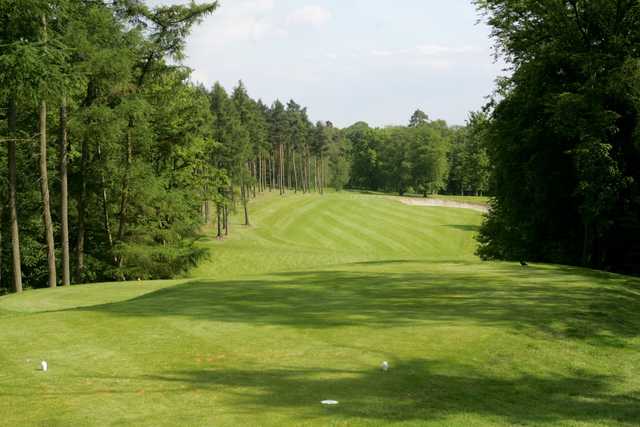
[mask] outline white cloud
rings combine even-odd
[[[397,53],[396,52],[389,50],[381,50],[375,49],[371,51],[371,55],[373,56],[382,57],[387,57],[392,56]]]
[[[240,42],[256,42],[271,38],[281,38],[287,36],[287,30],[273,19],[274,0],[246,0],[248,1],[225,2],[218,12],[197,29],[194,35],[194,43],[201,47],[221,47]]]
[[[469,53],[475,51],[476,49],[470,46],[454,47],[450,46],[436,45],[420,45],[413,50],[418,54],[426,56],[431,56],[453,54],[458,54]]]
[[[375,49],[369,52],[371,56],[380,57],[400,56],[423,57],[438,57],[451,56],[476,52],[480,51],[472,46],[463,46],[459,47],[439,45],[420,45],[410,48],[392,50]]]
[[[253,14],[260,13],[269,12],[273,10],[275,5],[273,0],[250,0],[252,1],[247,1],[231,3],[227,5],[226,1],[221,2],[223,7],[219,10],[223,10],[229,7],[230,13],[237,14]]]
[[[309,5],[296,10],[290,13],[287,18],[286,21],[288,25],[309,25],[316,28],[322,27],[325,24],[332,18],[331,12],[327,9],[319,6]]]

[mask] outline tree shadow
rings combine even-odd
[[[114,395],[133,395],[141,392],[150,395],[209,393],[222,395],[229,412],[252,419],[265,411],[294,410],[297,422],[325,417],[350,422],[360,420],[374,420],[380,422],[438,421],[457,416],[469,421],[469,417],[479,416],[488,424],[508,425],[564,423],[607,425],[635,425],[640,418],[640,390],[624,394],[615,392],[619,378],[597,374],[584,370],[575,370],[558,374],[534,375],[512,371],[501,376],[490,374],[473,366],[446,361],[417,358],[392,361],[390,370],[386,372],[376,369],[349,369],[318,367],[303,368],[243,369],[218,367],[176,370],[137,376],[82,375],[77,377],[84,381],[93,380],[100,385],[98,389],[72,391],[52,389],[38,392],[38,396],[57,397],[97,394]],[[1,397],[32,396],[33,391],[8,388],[0,391]],[[337,400],[339,405],[328,408],[321,405],[323,399]],[[172,411],[182,411],[186,408],[177,407]]]
[[[348,270],[288,272],[252,279],[219,282],[206,280],[194,281],[163,289],[126,301],[76,309],[105,312],[121,316],[181,316],[199,320],[243,323],[257,325],[285,325],[289,327],[316,329],[350,326],[363,326],[381,328],[409,325],[421,322],[448,324],[471,322],[484,325],[505,327],[514,332],[529,333],[547,333],[552,338],[588,339],[594,345],[625,345],[620,339],[639,336],[640,330],[640,283],[627,277],[585,272],[576,273],[571,269],[550,274],[549,269],[523,268],[507,265],[497,265],[476,275],[468,266],[443,272],[438,270],[398,272],[376,272],[358,270],[356,265],[350,265]],[[404,264],[410,261],[392,261]]]
[[[615,394],[610,391],[617,378],[590,374],[584,371],[578,371],[563,375],[536,376],[525,374],[508,377],[490,376],[472,367],[434,360],[415,359],[395,362],[390,371],[313,368],[307,369],[293,368],[261,370],[223,369],[185,370],[146,376],[138,379],[158,384],[175,384],[174,390],[185,392],[195,390],[220,391],[226,393],[232,390],[233,408],[243,408],[249,415],[261,410],[279,408],[293,408],[310,419],[325,415],[346,419],[372,419],[388,422],[419,420],[439,420],[455,414],[480,415],[499,424],[548,423],[561,421],[594,422],[609,425],[614,422],[633,423],[640,419],[640,394]],[[331,408],[323,408],[319,402],[324,399],[336,399],[340,404]]]
[[[472,232],[476,233],[480,231],[480,226],[478,225],[455,224],[454,224],[446,224],[442,226],[468,232]]]

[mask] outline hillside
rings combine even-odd
[[[252,207],[252,227],[243,228],[234,217],[232,237],[222,242],[209,237],[199,244],[211,254],[188,278],[171,281],[75,286],[69,289],[39,290],[0,298],[0,420],[9,425],[273,425],[493,425],[508,424],[583,425],[634,425],[640,417],[640,316],[640,284],[637,279],[562,266],[534,265],[526,268],[510,263],[481,263],[473,254],[481,214],[471,210],[404,205],[387,197],[334,192],[325,196],[261,196]],[[50,372],[37,371],[40,359],[49,361]],[[322,407],[322,399],[339,400],[336,407]],[[392,366],[387,373],[378,368],[384,359]]]

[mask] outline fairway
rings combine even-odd
[[[0,425],[82,426],[89,425],[182,426],[423,426],[548,425],[571,426],[638,425],[640,418],[640,282],[630,277],[562,266],[480,262],[476,256],[474,234],[483,220],[480,212],[454,208],[407,206],[392,197],[345,192],[322,195],[263,195],[250,205],[252,227],[242,227],[239,214],[233,217],[231,237],[218,242],[212,229],[198,244],[210,254],[187,278],[172,281],[99,284],[28,292],[0,298]],[[328,398],[340,404],[326,408],[319,403]],[[40,360],[48,361],[49,372],[38,371]],[[391,365],[386,373],[379,368],[384,360]]]

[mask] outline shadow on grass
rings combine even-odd
[[[386,422],[397,422],[418,420],[433,421],[456,415],[477,416],[497,424],[552,423],[562,421],[599,423],[605,425],[617,423],[632,425],[640,418],[640,394],[614,394],[609,387],[616,382],[616,378],[575,371],[562,375],[544,377],[527,375],[505,378],[490,376],[472,367],[431,360],[413,359],[395,363],[389,372],[317,368],[299,369],[246,370],[217,368],[184,370],[144,376],[130,379],[146,384],[146,391],[161,393],[219,392],[230,395],[235,413],[254,417],[261,411],[294,408],[298,417],[310,419],[326,416],[348,420],[361,419],[373,419]],[[319,402],[324,399],[335,399],[341,403],[337,406],[324,409]]]
[[[476,225],[463,225],[451,224],[442,225],[445,227],[451,228],[463,231],[472,232],[476,232],[476,233],[480,231],[480,226]]]
[[[187,369],[133,377],[109,376],[95,376],[89,377],[103,385],[98,393],[117,394],[135,394],[140,388],[148,395],[186,394],[207,392],[224,394],[225,404],[231,404],[234,415],[254,417],[265,411],[283,409],[295,409],[297,421],[322,417],[342,418],[347,422],[364,419],[386,422],[419,421],[436,421],[449,417],[459,415],[468,421],[479,415],[486,423],[510,425],[558,423],[556,422],[635,425],[640,417],[640,392],[618,394],[611,391],[618,378],[577,370],[561,375],[538,376],[526,374],[504,377],[491,376],[471,366],[445,361],[421,359],[411,359],[394,362],[390,371],[316,368],[288,368],[251,370],[227,368]],[[93,393],[52,390],[40,395],[61,396]],[[33,391],[18,390],[14,393],[0,390],[0,396],[30,395]],[[336,399],[341,404],[330,408],[322,407],[320,401],[325,399]]]
[[[425,267],[425,271],[392,272],[371,270],[384,269],[384,264],[367,264],[367,271],[358,271],[358,264],[350,265],[348,270],[292,272],[275,274],[254,279],[219,282],[199,280],[163,289],[126,301],[83,308],[79,310],[106,312],[122,316],[182,316],[198,320],[242,323],[254,325],[284,325],[295,328],[329,328],[347,326],[364,326],[382,328],[409,325],[417,323],[450,324],[470,322],[484,325],[505,327],[514,332],[550,334],[549,338],[589,339],[592,345],[623,346],[623,339],[640,335],[640,287],[637,282],[626,277],[551,267],[538,269],[533,267],[525,268],[499,264],[477,272],[466,264],[452,264],[451,269],[426,268],[427,264],[397,260],[391,262],[405,268]]]

